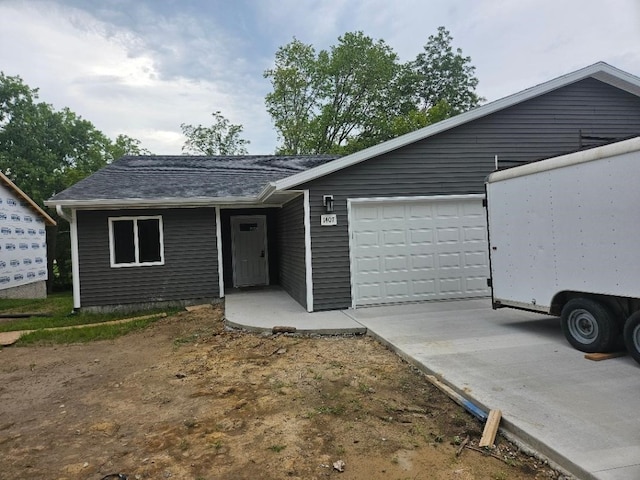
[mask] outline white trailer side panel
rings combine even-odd
[[[527,306],[544,311],[548,310],[554,295],[562,291],[573,291],[635,297],[640,295],[640,152],[636,150],[599,159],[596,151],[588,161],[573,163],[559,168],[551,161],[545,161],[550,168],[532,172],[532,163],[522,176],[492,174],[487,184],[489,235],[494,300],[512,305]]]

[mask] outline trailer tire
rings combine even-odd
[[[627,320],[624,327],[624,334],[623,334],[625,345],[629,354],[636,362],[640,363],[640,311],[637,311],[630,316]]]
[[[615,350],[615,346],[620,330],[614,316],[606,306],[596,301],[586,298],[575,298],[568,301],[561,311],[562,330],[568,342],[577,350],[588,353],[607,352]]]

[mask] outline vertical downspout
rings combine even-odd
[[[306,294],[307,312],[313,312],[313,304],[314,300],[313,295],[312,255],[311,244],[311,221],[310,212],[309,189],[304,190],[304,217],[305,239],[305,250]]]
[[[215,210],[216,232],[217,256],[218,260],[219,293],[220,298],[224,298],[225,294],[224,289],[224,276],[223,260],[222,245],[221,226],[221,222],[220,207],[216,205]]]
[[[69,222],[70,226],[71,259],[72,263],[72,276],[73,298],[73,306],[75,312],[81,308],[80,286],[79,269],[78,241],[77,220],[76,208],[71,211],[71,216],[65,213],[61,205],[56,205],[56,211],[60,216]]]

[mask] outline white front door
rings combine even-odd
[[[231,227],[234,287],[268,285],[268,270],[266,218],[263,214],[256,216],[234,216],[230,217]]]
[[[360,306],[489,296],[486,280],[489,275],[485,211],[480,196],[460,197],[451,197],[353,202],[349,216],[353,307]]]

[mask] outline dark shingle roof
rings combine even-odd
[[[326,155],[290,156],[182,156],[125,156],[51,198],[51,202],[66,200],[89,200],[150,199],[173,198],[186,199],[198,197],[211,198],[252,197],[258,195],[269,182],[282,179],[328,162],[339,157]]]

